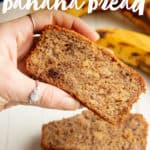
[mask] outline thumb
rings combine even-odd
[[[65,92],[61,90],[56,87],[42,82],[38,82],[39,88],[40,86],[39,101],[36,103],[32,105],[37,105],[43,107],[59,109],[71,110],[79,108],[80,104],[69,95]],[[4,95],[4,98],[15,102],[25,104],[29,104],[29,98],[32,92],[35,89],[36,85],[36,81],[26,76],[18,70],[16,69],[15,71],[13,70],[9,78],[9,82],[5,82],[5,86],[7,84],[7,94]]]

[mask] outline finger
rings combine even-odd
[[[65,27],[66,28],[72,29],[76,31],[85,36],[94,41],[98,40],[99,36],[92,28],[88,26],[88,24],[84,22],[84,21],[79,18],[72,16],[63,12],[57,11],[53,11],[55,12],[51,14],[53,14],[53,20],[54,24]]]
[[[94,41],[98,39],[99,37],[100,36],[85,23],[85,22],[78,18],[65,13],[60,11],[54,11],[42,10],[44,11],[40,11],[33,14],[32,15],[33,20],[34,24],[34,28],[33,29],[33,24],[30,18],[27,16],[22,17],[6,23],[4,25],[9,34],[9,36],[12,36],[15,40],[16,38],[16,45],[18,49],[18,59],[20,60],[25,56],[26,56],[30,49],[33,41],[33,30],[36,32],[38,32],[42,30],[46,25],[50,24],[57,25],[67,28],[72,29],[82,34],[88,38]]]
[[[69,95],[63,91],[51,85],[40,82],[39,81],[40,93],[39,100],[35,105],[41,106],[42,107],[53,108],[62,109],[71,110],[79,108],[80,104]],[[35,81],[33,80],[18,71],[19,70],[14,71],[13,69],[13,72],[9,78],[9,82],[10,81],[7,87],[7,94],[4,95],[4,98],[8,100],[15,101],[13,102],[27,104],[29,103],[29,98],[31,93],[35,87]],[[10,84],[13,83],[15,84]]]
[[[31,21],[29,17],[25,16],[26,17],[19,18],[15,20],[4,23],[0,25],[0,32],[3,32],[3,36],[4,35],[2,39],[4,39],[4,37],[8,44],[9,42],[8,46],[10,45],[12,46],[8,49],[17,49],[17,57],[19,60],[23,58],[28,52],[30,49],[32,45],[33,39],[33,26]]]
[[[92,29],[83,21],[79,18],[75,17],[60,11],[52,11],[45,10],[32,14],[32,16],[34,24],[34,31],[37,32],[43,29],[45,25],[51,24],[56,25],[58,25],[67,28],[72,29],[82,34],[92,40],[95,41],[99,38],[99,35]]]

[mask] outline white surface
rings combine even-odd
[[[68,117],[79,112],[80,111],[68,112],[55,110],[51,110],[39,108],[28,106],[18,106],[7,110],[0,112],[0,150],[40,150],[40,141],[41,127],[43,123],[46,123],[52,120],[60,119],[64,117]],[[113,16],[107,13],[99,13],[101,14],[96,13],[88,16],[84,16],[83,18],[90,26],[94,28],[101,27],[121,27],[139,31],[140,30],[127,20],[115,13],[113,13]],[[150,104],[150,76],[142,74],[145,78],[147,82],[147,92],[144,96],[143,94],[137,104],[135,104],[132,111],[135,112],[142,113],[150,123],[150,110],[149,112]],[[21,12],[17,10],[13,11],[12,11],[5,15],[0,14],[0,22],[6,21],[16,17],[19,16],[23,15],[27,12]],[[150,150],[150,137],[148,137],[148,145],[147,150]],[[149,134],[150,136],[150,131]]]

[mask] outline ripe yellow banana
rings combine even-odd
[[[145,72],[150,74],[150,37],[146,35],[139,33],[123,29],[117,29],[107,28],[105,29],[98,29],[97,31],[99,34],[101,38],[97,41],[97,44],[102,46],[107,47],[113,50],[116,56],[126,63],[135,67],[139,68]]]

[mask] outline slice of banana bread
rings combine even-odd
[[[36,78],[48,83],[56,86],[62,89],[70,94],[78,100],[83,104],[95,112],[108,121],[112,123],[116,123],[120,121],[123,117],[130,109],[132,105],[138,98],[141,92],[145,91],[145,85],[144,81],[141,76],[117,59],[109,50],[102,48],[98,47],[95,43],[90,41],[81,35],[73,31],[63,28],[56,26],[47,26],[42,33],[39,41],[34,50],[27,60],[27,69],[30,74]]]
[[[81,114],[73,117],[72,118],[64,119],[60,121],[55,121],[43,126],[42,133],[42,139],[41,143],[42,147],[43,150],[94,150],[146,150],[146,144],[147,130],[148,126],[145,120],[142,115],[138,114],[131,114],[125,118],[121,124],[117,126],[115,124],[115,126],[101,119],[91,111],[85,111]]]

